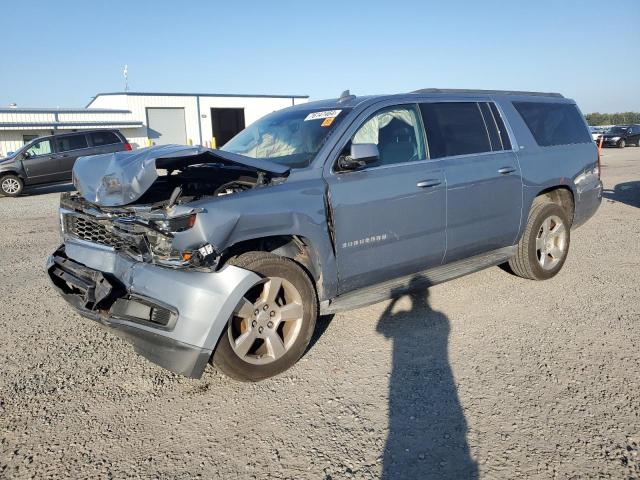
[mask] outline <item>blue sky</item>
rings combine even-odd
[[[175,1],[20,1],[3,8],[2,35],[4,45],[0,67],[0,106],[14,102],[23,107],[83,107],[94,93],[123,90],[122,66],[128,64],[131,90],[212,93],[308,94],[314,99],[334,97],[348,87],[354,94],[397,93],[424,87],[481,88],[557,91],[576,99],[584,112],[640,110],[640,0],[523,0],[373,1],[352,2],[327,0],[320,2],[290,1],[251,2]]]

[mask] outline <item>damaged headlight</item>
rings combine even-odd
[[[194,226],[197,218],[197,212],[186,215],[170,218],[153,220],[149,222],[155,229],[147,231],[145,235],[148,243],[157,263],[175,267],[180,266],[186,266],[210,268],[215,264],[218,254],[212,246],[208,243],[189,250],[180,251],[173,247],[173,240],[174,234],[188,230]]]
[[[177,257],[177,251],[173,252],[172,245],[173,238],[154,231],[149,231],[146,235],[147,240],[151,249],[153,253],[160,256],[167,257],[171,256],[174,252]]]
[[[197,218],[197,213],[192,213],[192,214],[171,218],[159,220],[154,220],[150,222],[153,226],[162,231],[169,233],[174,233],[186,231],[194,226]]]

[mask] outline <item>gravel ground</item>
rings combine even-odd
[[[189,380],[164,371],[134,354],[122,340],[73,313],[49,286],[42,269],[46,257],[57,245],[57,192],[14,199],[0,198],[0,478],[56,477],[273,478],[514,478],[640,477],[640,147],[622,150],[605,150],[604,175],[608,195],[596,217],[573,233],[570,256],[561,274],[548,282],[526,282],[495,267],[430,289],[425,293],[322,319],[313,346],[295,368],[276,378],[256,384],[235,383],[209,367],[202,380]]]

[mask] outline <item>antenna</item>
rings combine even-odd
[[[356,96],[351,94],[349,89],[343,91],[340,96],[338,100],[338,103],[343,103],[356,98]]]
[[[125,82],[125,92],[127,92],[129,91],[128,78],[128,66],[126,63],[123,70],[123,74]]]

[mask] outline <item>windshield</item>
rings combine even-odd
[[[308,166],[335,127],[346,115],[350,109],[344,108],[331,110],[307,109],[282,110],[270,114],[258,120],[239,133],[221,148],[222,150],[258,159],[264,159],[293,168],[302,168]]]
[[[627,127],[613,127],[608,130],[607,129],[607,133],[614,134],[625,134],[627,131]]]

